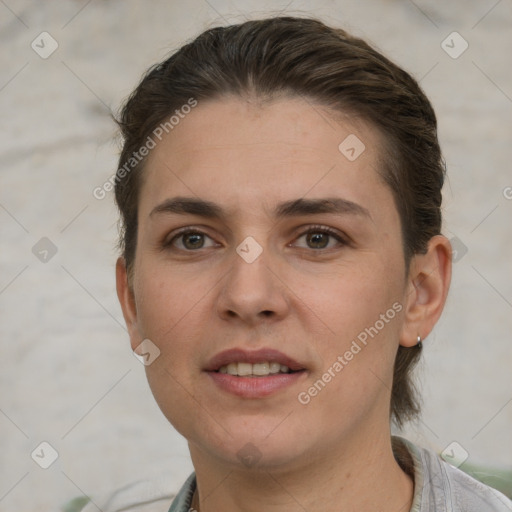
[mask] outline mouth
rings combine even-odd
[[[286,373],[291,373],[307,369],[303,365],[292,358],[281,352],[270,348],[264,348],[254,351],[250,351],[242,349],[230,349],[217,354],[209,362],[204,371],[217,372],[237,376],[266,376],[271,374]]]
[[[232,349],[220,353],[213,357],[205,369],[204,369],[221,390],[245,398],[261,398],[275,393],[291,385],[307,373],[306,367],[285,354],[273,349],[262,349],[255,351],[248,351],[241,349]]]

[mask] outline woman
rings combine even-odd
[[[315,20],[282,17],[210,29],[147,73],[124,107],[119,123],[125,140],[114,185],[122,220],[122,254],[117,263],[117,288],[133,349],[143,358],[150,387],[164,415],[188,441],[194,469],[169,511],[243,511],[262,510],[499,511],[512,509],[508,499],[404,439],[391,436],[390,423],[402,424],[420,412],[410,373],[421,354],[422,344],[441,315],[451,279],[451,246],[441,232],[441,190],[445,174],[432,107],[414,79],[360,39]]]

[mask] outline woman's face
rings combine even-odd
[[[360,120],[333,121],[323,108],[299,99],[283,99],[263,106],[236,98],[200,103],[150,151],[139,201],[137,249],[133,277],[133,306],[129,325],[133,349],[148,338],[161,353],[145,370],[156,401],[170,422],[188,439],[192,450],[227,464],[292,465],[331,453],[348,441],[388,431],[393,364],[403,326],[407,286],[399,217],[391,192],[379,176],[379,135],[375,129]]]

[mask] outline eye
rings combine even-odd
[[[201,231],[188,229],[183,231],[182,231],[174,236],[167,242],[165,244],[166,247],[172,247],[186,251],[192,251],[217,245],[210,237]],[[211,243],[207,244],[209,240]]]
[[[327,227],[320,226],[316,226],[309,229],[297,238],[297,240],[305,239],[306,247],[302,246],[302,248],[313,249],[313,250],[330,249],[341,245],[345,245],[348,243],[337,232]]]

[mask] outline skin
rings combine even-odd
[[[148,337],[162,353],[146,370],[149,383],[162,412],[188,441],[199,487],[194,506],[202,511],[305,510],[374,510],[387,511],[410,510],[414,484],[395,462],[390,443],[389,406],[394,360],[399,344],[410,347],[428,335],[443,310],[451,275],[451,253],[449,241],[441,235],[431,239],[427,254],[414,256],[406,276],[399,217],[391,192],[378,174],[380,135],[372,125],[346,116],[335,122],[327,110],[298,98],[283,98],[264,105],[253,99],[228,98],[201,103],[149,154],[139,204],[139,228],[133,277],[129,280],[122,257],[117,261],[117,287],[133,350]],[[235,346],[251,350],[266,347],[275,348],[299,361],[306,369],[295,384],[268,397],[256,399],[238,397],[220,390],[203,370],[212,356]],[[306,406],[298,402],[297,393],[308,390],[366,328],[373,325],[396,302],[403,308]],[[367,212],[311,213],[279,218],[273,214],[277,204],[291,200],[335,197],[355,203]],[[205,218],[196,214],[150,213],[159,205],[176,196],[212,201],[226,211],[222,219]],[[367,149],[351,163],[337,147],[350,134],[356,134]],[[262,247],[262,254],[249,264],[234,250],[249,235]],[[172,238],[185,226],[205,233],[205,237]],[[259,460],[249,468],[236,453],[245,447]],[[319,233],[318,226],[334,229],[346,242]],[[318,233],[312,240],[305,232]]]

